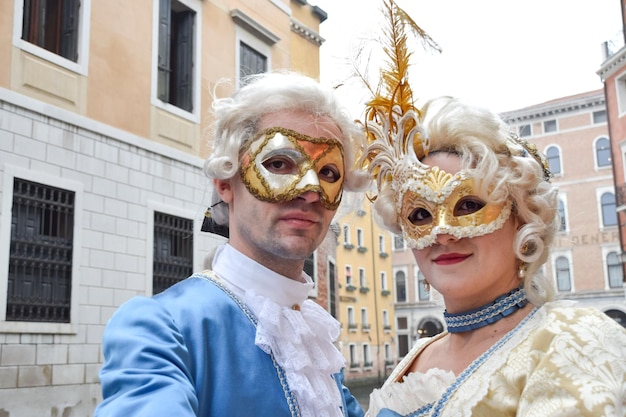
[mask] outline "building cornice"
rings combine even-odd
[[[508,123],[516,123],[557,116],[564,114],[578,112],[598,108],[605,108],[605,97],[602,89],[597,91],[555,100],[517,110],[509,111],[500,114],[503,119]]]
[[[317,46],[320,47],[325,40],[319,33],[311,29],[302,23],[292,17],[290,24],[291,30],[306,39],[313,43]]]
[[[620,49],[620,50],[613,54],[605,61],[597,72],[596,72],[600,77],[603,82],[612,75],[618,71],[626,66],[626,45]]]

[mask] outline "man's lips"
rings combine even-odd
[[[463,261],[469,257],[469,254],[453,253],[446,253],[448,254],[443,254],[436,257],[433,261],[435,264],[442,265],[449,265],[458,263]]]
[[[303,213],[291,213],[281,216],[281,220],[289,223],[296,226],[309,226],[318,222],[317,217],[309,214]]]

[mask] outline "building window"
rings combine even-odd
[[[370,329],[370,327],[368,319],[367,309],[365,308],[361,308],[361,319],[362,329],[365,331],[369,331]]]
[[[366,367],[372,367],[373,363],[372,365],[370,350],[370,345],[368,344],[364,344],[363,347],[363,366]]]
[[[193,86],[195,12],[176,0],[159,0],[158,66],[158,81],[157,92],[159,100],[189,112],[193,111]]]
[[[355,368],[359,367],[358,359],[356,355],[356,347],[354,344],[350,344],[349,347],[349,356],[350,368]]]
[[[562,173],[561,166],[561,162],[560,153],[559,149],[555,146],[549,146],[546,151],[546,158],[547,158],[550,171],[555,175]]]
[[[359,284],[361,288],[367,288],[367,283],[366,278],[365,271],[363,268],[359,268]]]
[[[610,192],[606,192],[601,195],[602,225],[606,227],[617,225],[617,220],[616,203],[614,194]]]
[[[393,241],[394,245],[393,249],[396,251],[404,250],[405,247],[405,243],[403,237],[400,235],[394,235],[394,237]]]
[[[607,114],[606,110],[599,110],[601,111],[597,111],[593,112],[593,122],[594,124],[605,123],[607,122]]]
[[[336,288],[337,283],[336,280],[336,266],[334,262],[328,259],[328,274],[329,296],[329,312],[331,316],[337,318]]]
[[[381,271],[380,274],[380,280],[381,290],[384,291],[388,291],[388,287],[387,276],[385,271]]]
[[[350,234],[350,226],[348,225],[344,225],[343,228],[343,234],[344,248],[348,249],[352,249],[354,247],[351,243]]]
[[[360,247],[364,247],[363,236],[363,230],[359,228],[357,230],[357,246]]]
[[[571,278],[569,262],[567,258],[563,256],[559,256],[556,260],[555,264],[557,284],[558,291],[563,292],[568,292],[572,290],[571,283]]]
[[[385,252],[385,243],[384,236],[380,235],[379,236],[378,240],[379,242],[379,254],[384,254]]]
[[[10,249],[9,258],[6,321],[46,322],[70,323],[70,316],[72,281],[72,267],[75,200],[75,192],[17,178],[14,178]]]
[[[354,309],[352,306],[347,307],[348,323],[348,329],[352,331],[356,331],[356,327],[357,327],[355,320]]]
[[[558,211],[560,222],[559,231],[566,231],[567,227],[567,220],[566,215],[565,204],[563,200],[559,199],[558,202]]]
[[[602,167],[611,166],[610,145],[609,139],[605,137],[602,137],[597,140],[595,144],[596,162],[598,167]]]
[[[243,85],[247,76],[267,72],[267,57],[244,42],[240,42],[239,48],[240,56],[240,66],[239,70],[240,74],[240,79]]]
[[[609,288],[623,288],[623,272],[622,265],[620,261],[620,257],[617,252],[610,252],[607,256],[607,270],[608,274]]]
[[[390,329],[389,317],[389,313],[388,310],[383,310],[382,313],[382,317],[383,325],[384,329]]]
[[[520,125],[518,130],[520,138],[521,137],[527,137],[532,135],[531,125],[530,124],[526,124],[524,125]]]
[[[387,343],[385,343],[384,348],[385,365],[391,365],[392,363],[391,350],[391,346]]]
[[[24,0],[22,34],[21,38],[26,41],[74,62],[78,61],[78,29],[80,0]]]
[[[557,130],[557,124],[556,120],[548,120],[543,122],[544,133],[549,133],[558,131]]]
[[[153,285],[153,294],[157,294],[191,275],[193,271],[193,220],[154,211]]]
[[[424,283],[425,279],[425,277],[421,271],[418,271],[418,279],[419,285],[418,283],[419,300],[422,301],[427,301],[430,299],[430,295],[429,291],[427,291]]]
[[[352,277],[351,266],[347,265],[345,267],[345,271],[346,285],[349,286],[353,286],[353,281]]]
[[[407,302],[406,291],[406,274],[402,271],[397,271],[395,277],[395,284],[396,302]]]

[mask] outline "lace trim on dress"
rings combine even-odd
[[[500,368],[506,360],[510,351],[528,337],[529,333],[536,328],[535,323],[545,317],[545,309],[536,307],[531,313],[494,345],[474,361],[457,378],[452,373],[452,380],[448,380],[449,376],[447,372],[439,369],[432,369],[415,377],[409,378],[413,373],[409,374],[403,378],[403,382],[395,381],[397,375],[392,374],[380,390],[375,390],[370,397],[370,408],[367,415],[374,417],[383,408],[387,408],[405,415],[416,416],[428,415],[434,416],[452,415],[456,417],[471,417],[473,408],[478,401],[485,396],[489,388],[490,378],[495,370]],[[415,357],[429,344],[435,339],[429,339],[417,344],[397,367],[406,370]],[[425,392],[413,392],[412,403],[403,404],[404,399],[400,399],[399,394],[393,393],[418,389]],[[430,383],[434,375],[437,379],[432,383],[436,386],[417,386],[415,381]],[[404,384],[408,379],[412,385],[400,391],[397,386]],[[436,399],[428,403],[424,402],[438,391]],[[387,391],[392,392],[393,397],[385,398]],[[448,383],[440,392],[440,384]],[[466,383],[469,378],[473,378],[471,383]],[[404,413],[405,407],[410,409]]]
[[[303,417],[332,417],[341,416],[342,398],[332,375],[341,371],[345,363],[344,358],[333,343],[340,335],[340,324],[321,307],[311,300],[304,301],[298,310],[280,306],[268,298],[248,291],[245,297],[245,302],[257,318],[256,345],[268,354],[273,354],[277,362],[285,371],[290,390],[294,393]]]

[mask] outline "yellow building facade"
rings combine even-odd
[[[346,380],[354,384],[358,382],[378,384],[382,383],[398,359],[397,354],[394,323],[395,319],[392,277],[391,248],[392,243],[391,234],[379,227],[372,217],[371,204],[366,200],[358,210],[339,218],[338,223],[340,230],[337,252],[337,264],[339,287],[339,304],[342,327],[340,345],[346,361]]]

